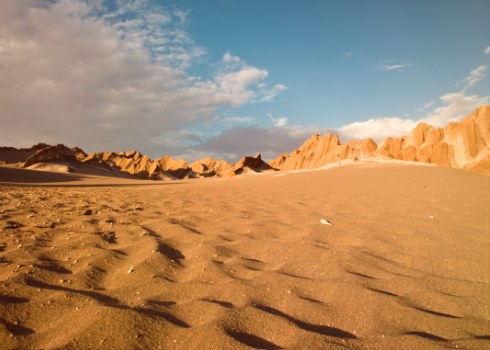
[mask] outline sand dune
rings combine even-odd
[[[338,349],[484,349],[490,346],[490,254],[489,177],[446,168],[405,166],[385,164],[365,164],[320,171],[206,179],[198,181],[158,182],[73,174],[51,174],[55,184],[65,176],[75,180],[56,187],[0,186],[0,342],[2,349],[34,348],[51,349],[132,349],[137,348],[170,349]],[[23,181],[32,183],[47,173],[14,169],[9,171],[25,171]],[[4,184],[13,174],[0,173]],[[330,221],[331,225],[320,224],[322,219]],[[104,186],[112,183],[132,186]]]

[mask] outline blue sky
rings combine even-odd
[[[247,106],[237,113],[263,115],[269,112],[278,115],[284,115],[298,123],[316,123],[335,127],[360,118],[388,115],[417,115],[416,109],[455,87],[455,83],[465,77],[471,69],[489,61],[484,52],[490,41],[490,24],[488,20],[490,1],[252,1],[183,1],[191,10],[190,30],[198,43],[208,48],[212,59],[217,60],[223,52],[229,52],[256,66],[266,68],[271,81],[285,84],[289,89],[272,104]],[[402,71],[379,71],[374,67],[385,62],[389,64],[408,64]],[[481,84],[472,91],[483,94],[490,92],[488,79],[485,84]]]
[[[166,154],[183,157],[191,161],[209,155],[234,161],[244,154],[260,152],[267,158],[291,151],[314,132],[339,134],[342,140],[372,137],[378,142],[385,137],[402,135],[422,120],[440,126],[462,118],[476,107],[489,102],[490,82],[487,74],[490,57],[490,1],[388,1],[184,0],[176,1],[138,0],[129,1],[79,0],[21,0],[0,3],[0,79],[0,105],[1,139],[5,145],[28,146],[39,141],[80,146],[88,151],[137,149],[154,157]]]

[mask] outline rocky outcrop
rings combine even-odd
[[[217,160],[211,157],[207,157],[197,161],[191,164],[191,168],[193,172],[200,175],[205,177],[216,176],[225,176],[230,171],[233,166],[229,163],[223,160]]]
[[[86,156],[82,161],[83,163],[102,166],[117,170],[136,177],[143,178],[149,178],[149,157],[141,155],[138,151],[130,151],[128,152],[106,152],[92,153]]]
[[[153,160],[148,156],[135,151],[128,152],[105,152],[89,154],[83,161],[110,167],[139,178],[159,180],[192,178],[203,176],[213,176],[218,174],[212,170],[217,170],[221,173],[221,163],[213,160],[216,163],[202,167],[205,170],[200,171],[197,165],[193,169],[185,160],[171,158],[173,157],[165,156]]]
[[[278,170],[273,167],[265,162],[261,158],[261,154],[258,154],[253,157],[249,156],[244,156],[241,160],[234,164],[230,170],[226,172],[226,176],[232,176],[250,173],[258,173],[266,171],[271,171]]]
[[[186,161],[181,159],[175,159],[169,156],[164,156],[155,160],[156,164],[154,169],[159,172],[159,178],[166,179],[164,178],[177,179],[181,179],[195,177],[197,175],[193,173],[192,170]]]
[[[361,159],[371,157],[376,150],[377,146],[375,142],[371,139],[367,139],[363,141],[353,141],[344,143],[340,143],[338,136],[333,134],[328,134],[322,137],[315,133],[313,136],[306,140],[304,144],[294,151],[289,155],[282,155],[269,163],[273,167],[282,170],[293,170],[319,168],[325,165],[338,162],[345,159]]]
[[[490,136],[489,132],[490,118],[490,106],[482,106],[460,122],[448,124],[445,128],[436,128],[421,122],[410,134],[405,137],[394,139],[388,138],[380,144],[377,153],[390,158],[408,161],[425,162],[458,169],[462,169],[490,174],[490,169],[485,164],[489,163],[490,149]]]
[[[288,155],[282,155],[269,163],[273,167],[282,170],[292,170],[316,168],[346,159],[365,159],[369,160],[392,159],[406,161],[431,163],[437,165],[467,170],[490,175],[490,106],[486,105],[477,109],[470,115],[458,123],[450,123],[444,128],[437,128],[422,122],[406,136],[398,138],[387,138],[378,145],[371,139],[360,141],[352,141],[341,144],[336,135],[328,135],[321,137],[317,134],[313,135],[300,147]]]
[[[22,167],[28,167],[37,163],[56,162],[77,162],[76,152],[69,148],[61,144],[58,144],[53,146],[49,146],[38,151],[26,159]]]
[[[5,164],[14,163],[25,162],[27,158],[31,156],[40,150],[51,146],[44,143],[40,143],[35,145],[30,148],[22,148],[18,149],[13,147],[0,147],[0,162],[7,163]]]

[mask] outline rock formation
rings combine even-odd
[[[76,162],[77,160],[75,151],[61,144],[57,144],[57,145],[45,147],[27,158],[24,163],[22,167],[28,167],[37,163],[56,162]]]
[[[165,156],[152,160],[147,155],[143,155],[136,151],[131,151],[127,152],[103,152],[90,154],[81,161],[108,166],[128,174],[139,178],[159,180],[177,179],[192,178],[204,176],[222,176],[226,170],[230,168],[230,164],[224,161],[218,161],[211,158],[206,158],[189,166],[185,160]]]
[[[51,146],[43,143],[40,143],[35,145],[30,148],[23,148],[19,149],[12,147],[0,147],[0,162],[7,163],[5,164],[23,162],[30,156],[42,149]]]
[[[199,174],[204,177],[217,176],[225,176],[227,172],[229,172],[232,167],[231,164],[223,160],[215,160],[214,158],[208,157],[197,161],[191,164],[191,168],[194,173]]]
[[[226,172],[226,176],[232,176],[250,173],[257,173],[266,171],[277,170],[270,165],[265,162],[261,158],[261,154],[258,154],[254,157],[246,156],[236,163],[233,166],[230,170]]]
[[[129,176],[144,179],[162,180],[217,176],[232,176],[249,173],[279,170],[293,170],[317,168],[330,164],[338,163],[344,160],[397,160],[428,163],[490,175],[490,106],[486,105],[477,109],[467,117],[458,123],[451,123],[443,128],[437,128],[422,122],[406,136],[397,138],[387,138],[377,145],[372,139],[341,143],[337,135],[329,134],[322,136],[315,134],[304,142],[300,147],[288,155],[284,154],[266,164],[258,153],[255,157],[246,156],[233,165],[223,160],[217,160],[208,157],[195,162],[190,165],[184,160],[164,156],[153,160],[137,151],[119,152],[103,152],[87,154],[78,147],[70,148],[60,144],[53,146],[41,143],[26,149],[16,149],[12,147],[0,147],[0,163],[18,163],[25,167],[40,169],[46,169],[49,164],[59,166],[60,171],[91,172],[112,176]]]
[[[438,128],[421,123],[406,136],[398,138],[387,138],[378,145],[371,139],[341,143],[336,135],[328,135],[321,137],[317,134],[313,135],[300,147],[288,155],[282,155],[269,163],[272,167],[282,170],[292,170],[316,168],[346,159],[382,160],[391,159],[406,161],[422,162],[460,169],[468,170],[490,175],[490,106],[486,105],[479,108],[459,123],[451,123],[444,128]]]

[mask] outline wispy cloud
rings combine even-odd
[[[341,56],[345,59],[353,58],[354,57],[358,57],[362,56],[362,53],[357,51],[348,51],[350,52],[346,52]]]
[[[272,121],[274,126],[277,127],[285,127],[288,123],[288,118],[284,117],[275,117],[270,113],[267,114],[267,115],[270,120]]]
[[[274,100],[276,96],[283,92],[287,90],[287,86],[283,84],[276,84],[271,88],[266,88],[262,89],[261,94],[261,96],[258,102],[269,102]]]
[[[480,65],[480,66],[474,69],[470,72],[468,76],[458,83],[458,85],[464,85],[463,92],[464,92],[470,87],[474,85],[481,80],[485,78],[487,74],[488,68],[486,65]]]
[[[225,123],[251,123],[255,121],[255,118],[250,116],[242,116],[244,117],[238,116],[234,116],[230,117],[227,117],[222,119],[222,122]]]
[[[485,54],[490,56],[490,46],[488,46],[485,50]]]
[[[432,101],[429,101],[426,103],[421,107],[415,109],[415,111],[420,112],[424,112],[426,111],[436,103]]]
[[[407,68],[412,66],[412,64],[411,63],[399,62],[386,61],[378,63],[374,67],[375,69],[379,71],[394,71],[401,72],[405,70]]]

